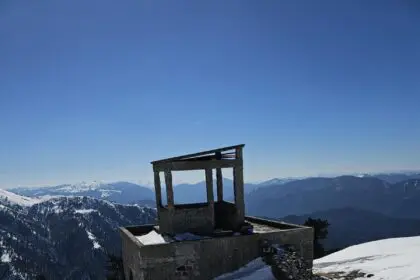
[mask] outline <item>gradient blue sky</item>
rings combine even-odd
[[[157,1],[63,0],[23,1],[1,0],[0,8],[0,187],[47,185],[95,180],[112,180],[149,181],[152,177],[150,161],[175,155],[227,145],[245,143],[245,180],[253,181],[285,176],[304,176],[322,173],[341,173],[420,169],[420,4],[416,1],[255,1]],[[200,172],[174,174],[177,181],[197,181],[203,178]]]

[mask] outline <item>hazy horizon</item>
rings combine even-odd
[[[404,1],[261,1],[166,1],[162,3],[132,0],[117,2],[108,0],[40,1],[3,1],[0,6],[0,188],[38,186],[97,180],[112,181],[118,180],[151,182],[153,178],[150,162],[157,159],[242,143],[246,144],[244,149],[245,181],[252,182],[279,177],[306,177],[321,174],[375,173],[390,170],[420,170],[420,157],[416,151],[420,150],[420,118],[417,107],[420,102],[420,9],[416,2]],[[195,182],[205,177],[195,173],[177,173],[174,177],[175,182]]]
[[[250,184],[260,184],[271,180],[278,179],[295,179],[316,178],[314,177],[323,178],[321,177],[332,178],[342,176],[374,175],[383,174],[420,173],[420,170],[387,170],[389,171],[369,172],[343,173],[322,173],[306,176],[294,176],[276,177],[266,178],[261,180],[253,181],[246,180],[245,176],[245,183]],[[22,187],[25,188],[52,187],[62,185],[73,185],[83,183],[91,184],[96,182],[101,183],[108,184],[120,182],[125,182],[137,184],[145,187],[154,188],[154,184],[152,180],[146,180],[136,179],[132,180],[128,179],[126,180],[122,179],[108,180],[85,180],[69,182],[53,183],[47,184],[25,185],[11,186],[5,187],[0,186],[0,189],[10,189]],[[180,180],[173,180],[174,185],[189,184],[195,184],[205,182],[204,172],[201,179],[194,180],[190,181]],[[232,176],[225,176],[224,174],[223,179],[233,180]],[[165,186],[164,180],[161,176],[161,185]],[[172,172],[175,176],[179,172]],[[215,172],[214,174],[214,181],[215,179]]]

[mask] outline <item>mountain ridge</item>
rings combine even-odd
[[[327,220],[330,225],[328,228],[328,238],[323,243],[326,249],[330,250],[343,248],[357,244],[368,242],[380,239],[398,237],[407,237],[420,235],[420,219],[406,219],[390,217],[383,214],[371,211],[348,207],[330,209],[311,213],[303,215],[292,215],[281,218],[279,220],[291,223],[302,224],[309,218]]]
[[[412,179],[405,181],[392,184],[375,177],[358,177],[345,175],[333,178],[309,178],[290,182],[280,185],[267,186],[263,188],[258,188],[245,196],[247,213],[251,215],[273,217],[281,217],[289,215],[301,215],[329,209],[347,207],[353,207],[380,213],[393,217],[420,219],[420,184],[417,184],[417,179]]]
[[[148,223],[154,223],[156,219],[156,209],[134,205],[125,205],[91,197],[70,195],[72,196],[49,197],[32,204],[21,204],[6,200],[0,200],[0,245],[0,276],[4,268],[12,280],[30,278],[39,273],[46,275],[48,279],[83,279],[92,280],[99,275],[103,276],[107,252],[118,252],[120,245],[118,231],[118,226]],[[348,202],[358,202],[353,198],[359,198],[361,193],[367,194],[365,199],[374,199],[376,194],[386,194],[405,202],[416,196],[420,189],[420,180],[414,179],[392,184],[388,183],[376,178],[360,178],[352,176],[341,176],[334,178],[315,178],[290,182],[280,185],[254,189],[247,195],[261,194],[276,199],[276,207],[284,207],[283,202],[298,198],[297,202],[302,201],[311,206],[311,201],[305,199],[313,196],[314,192],[319,194],[315,198],[321,200],[315,205],[330,206],[326,203],[333,197],[329,194],[343,194],[352,198]],[[330,223],[330,234],[326,242],[327,249],[351,245],[384,237],[406,236],[420,233],[420,221],[415,219],[403,219],[389,216],[369,210],[349,207],[339,201],[341,207],[309,212],[302,215],[286,216],[280,220],[295,223],[303,223],[307,217],[327,219]],[[274,212],[265,217],[278,218]],[[409,205],[418,207],[418,204]],[[397,199],[396,204],[401,201]],[[360,205],[356,203],[353,207]]]
[[[154,191],[149,188],[138,185],[133,183],[121,181],[110,183],[106,183],[95,181],[91,183],[82,182],[77,184],[63,184],[55,186],[34,188],[12,188],[7,190],[9,191],[24,196],[32,197],[55,196],[87,196],[99,199],[105,199],[113,202],[126,204],[135,203],[141,200],[154,200],[155,196]]]
[[[0,201],[0,245],[0,276],[4,270],[6,279],[14,280],[27,279],[34,279],[36,275],[42,274],[48,279],[80,279],[93,280],[105,278],[105,266],[108,252],[118,254],[121,248],[119,240],[118,226],[132,224],[154,223],[156,219],[156,211],[150,208],[133,205],[124,205],[88,197],[57,197],[29,206],[23,206]]]

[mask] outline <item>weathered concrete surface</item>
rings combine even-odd
[[[266,239],[278,244],[285,244],[292,245],[297,249],[299,254],[312,266],[313,250],[313,228],[301,227],[294,228],[246,235],[222,237],[192,241],[177,242],[165,244],[151,245],[143,246],[127,229],[121,228],[121,234],[123,242],[123,257],[126,279],[130,279],[130,272],[135,280],[155,280],[159,279],[176,280],[209,280],[222,274],[236,270],[259,256],[259,245],[261,239]],[[277,223],[270,221],[272,225]]]
[[[238,217],[237,210],[235,204],[233,203],[228,202],[224,201],[219,201],[214,204],[215,210],[215,222],[216,228],[218,228],[226,230],[232,230],[237,228],[243,221],[241,221]]]
[[[174,208],[159,207],[158,216],[160,231],[164,233],[173,234],[187,232],[194,232],[204,234],[212,234],[215,228],[227,230],[233,230],[238,228],[244,221],[240,216],[236,205],[229,202],[221,201],[223,202],[189,204],[181,205],[175,205]]]
[[[214,210],[212,206],[204,203],[198,207],[176,208],[172,209],[164,208],[160,208],[159,213],[159,221],[160,231],[164,233],[171,234],[181,233],[186,232],[193,232],[205,234],[208,233],[212,233],[214,230]]]

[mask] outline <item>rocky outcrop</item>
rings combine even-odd
[[[297,250],[292,246],[273,244],[269,241],[265,240],[261,242],[261,251],[260,253],[263,260],[267,265],[271,266],[271,270],[274,277],[278,280],[321,280],[325,278],[313,275],[311,267],[307,263],[302,257],[298,255]]]

